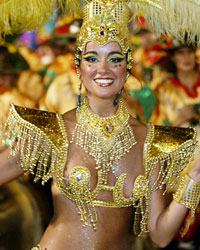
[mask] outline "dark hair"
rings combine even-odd
[[[186,45],[181,45],[181,46],[167,50],[168,54],[168,58],[169,57],[164,67],[169,73],[177,74],[175,73],[177,73],[177,69],[176,65],[171,58],[174,56],[177,51],[181,49],[186,47],[192,49],[195,53],[196,48],[192,47],[194,46]],[[195,69],[196,70],[198,66],[196,62]]]

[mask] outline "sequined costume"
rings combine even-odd
[[[103,183],[104,178],[102,177],[103,172],[101,167],[98,171],[98,183],[93,192],[88,186],[90,175],[89,170],[83,166],[75,166],[69,175],[67,183],[63,181],[63,175],[66,162],[68,149],[70,142],[67,138],[66,129],[62,115],[38,110],[25,108],[17,106],[12,106],[8,123],[7,137],[13,142],[12,155],[16,154],[19,150],[20,154],[19,164],[25,172],[30,173],[35,175],[35,181],[41,180],[43,185],[55,175],[54,181],[57,188],[62,193],[69,199],[75,202],[80,212],[85,226],[89,223],[93,224],[95,229],[96,223],[96,216],[94,217],[96,206],[119,208],[134,206],[136,210],[134,224],[134,232],[139,235],[147,232],[148,210],[149,201],[152,190],[156,188],[161,188],[167,183],[166,189],[171,188],[175,185],[180,173],[188,163],[193,153],[196,143],[196,134],[194,129],[190,128],[182,128],[155,126],[151,124],[148,125],[148,131],[143,151],[145,175],[137,176],[131,196],[128,198],[123,197],[123,191],[124,182],[127,176],[124,172],[119,176],[114,186],[110,186],[106,183]],[[113,192],[113,201],[107,202],[95,198],[101,190],[109,190]],[[158,162],[160,162],[160,170],[159,179],[154,184],[153,189],[150,185],[151,179],[155,172]],[[81,213],[85,206],[89,212],[87,214]],[[142,220],[138,219],[142,214]],[[26,140],[28,144],[25,149]],[[48,160],[51,155],[51,161]],[[40,149],[42,145],[43,150]]]
[[[133,147],[137,143],[134,137],[134,133],[129,123],[129,114],[123,103],[119,105],[117,113],[111,117],[99,117],[90,113],[86,103],[82,103],[76,111],[77,125],[74,130],[74,136],[70,142],[63,116],[58,114],[12,106],[8,123],[7,136],[12,142],[11,154],[20,153],[19,164],[25,172],[35,174],[35,181],[41,179],[43,184],[53,178],[55,184],[60,192],[76,204],[84,228],[90,223],[96,230],[97,215],[96,206],[116,208],[122,208],[131,206],[135,207],[134,233],[140,235],[147,232],[147,224],[149,216],[149,203],[152,191],[158,189],[171,187],[175,184],[180,172],[187,164],[192,156],[196,143],[196,134],[194,129],[160,127],[149,124],[148,131],[144,147],[143,158],[144,174],[137,176],[130,197],[126,198],[123,194],[123,189],[127,173],[121,173],[116,179],[114,186],[109,186],[107,182],[107,175],[111,170],[115,175],[115,168],[111,163],[119,163]],[[132,2],[135,14],[144,13],[151,26],[160,34],[166,32],[175,35],[184,41],[184,35],[190,28],[195,35],[199,35],[199,26],[184,20],[186,15],[199,20],[199,4],[194,1],[184,0],[169,1],[137,0],[71,0],[61,1],[51,0],[47,1],[43,0],[41,6],[41,13],[38,10],[38,1],[34,2],[35,9],[24,6],[22,15],[14,5],[15,17],[8,20],[0,15],[0,28],[2,20],[6,30],[3,29],[3,34],[9,33],[9,28],[13,27],[13,32],[17,31],[15,25],[20,30],[32,27],[27,17],[31,16],[33,20],[33,26],[39,24],[52,12],[52,6],[57,2],[69,9],[73,14],[77,14],[84,19],[77,42],[77,49],[75,55],[75,61],[79,78],[81,75],[80,65],[82,53],[85,49],[87,42],[93,42],[102,47],[111,42],[117,42],[121,48],[122,58],[126,58],[127,73],[130,73],[132,66],[131,40],[128,25],[132,13],[127,3]],[[94,158],[98,175],[97,187],[92,191],[89,184],[91,173],[85,166],[76,165],[66,178],[64,174],[68,151],[74,139],[80,148]],[[113,201],[106,201],[98,199],[97,195],[102,190],[112,191]],[[152,179],[159,165],[159,176],[152,187]],[[196,41],[191,33],[190,41]],[[94,147],[89,146],[90,138]],[[0,10],[4,7],[0,2]],[[7,9],[12,10],[10,4]],[[88,124],[86,118],[91,119]],[[42,19],[37,17],[42,14]],[[81,120],[86,122],[81,125]],[[178,197],[180,203],[182,197]],[[171,20],[170,26],[168,20]]]

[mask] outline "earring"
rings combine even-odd
[[[77,52],[75,54],[75,61],[74,59],[77,72],[77,75],[80,80],[81,78],[80,63],[80,54],[81,53]]]
[[[82,83],[80,83],[79,88],[78,101],[78,105],[77,103],[78,107],[80,107],[82,102],[81,95]]]
[[[113,105],[116,107],[118,105],[121,93],[123,88],[117,93],[117,94],[114,100]]]
[[[130,75],[129,71],[127,69],[126,80],[127,81]]]

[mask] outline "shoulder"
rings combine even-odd
[[[28,108],[14,105],[11,105],[9,116],[7,122],[7,126],[11,134],[13,133],[20,134],[25,134],[29,133],[34,138],[40,138],[47,143],[52,143],[56,148],[61,146],[59,145],[65,142],[62,138],[65,131],[65,126],[62,115],[55,113],[41,110]]]
[[[76,109],[72,109],[74,110],[71,110],[67,112],[64,113],[63,116],[65,123],[74,123],[75,125],[76,121]]]
[[[42,118],[42,120],[47,122],[51,119],[56,119],[57,114],[55,113],[41,110],[24,107],[11,104],[10,113],[11,118],[20,119],[20,118],[28,122],[33,123],[40,124],[41,120]]]
[[[66,133],[64,121],[62,115],[55,113],[33,109],[17,106],[12,105],[10,111],[9,117],[7,123],[7,127],[6,131],[7,139],[11,142],[10,146],[12,155],[19,153],[19,165],[26,173],[30,173],[35,175],[34,182],[42,178],[42,185],[49,180],[57,170],[57,164],[59,161],[59,167],[64,166],[66,158],[68,146],[69,145],[68,138]]]
[[[137,143],[141,144],[142,147],[145,141],[148,130],[148,129],[147,125],[139,121],[133,117],[131,115],[129,123],[131,127],[133,130],[134,135],[137,142]]]
[[[193,151],[193,147],[196,145],[197,141],[197,137],[196,130],[193,128],[173,127],[165,126],[161,126],[149,124],[149,125],[146,142],[146,146],[148,149],[148,156],[151,158],[163,157],[170,154],[177,154],[182,151],[186,150],[191,147],[191,151]]]

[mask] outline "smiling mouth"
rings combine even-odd
[[[114,80],[112,79],[102,79],[98,78],[100,79],[94,79],[95,82],[98,86],[105,87],[111,86],[114,82]]]

